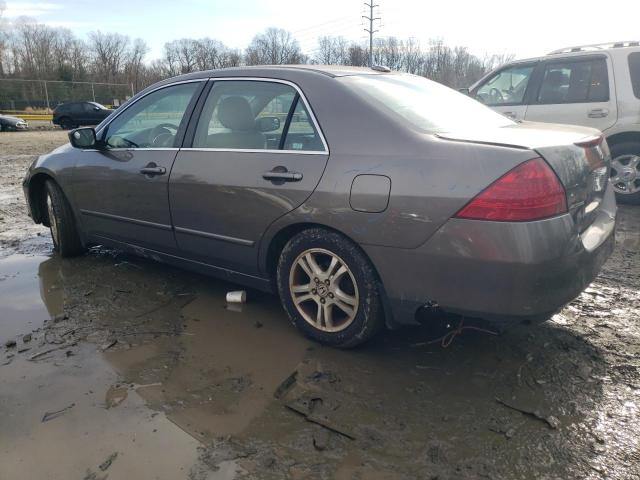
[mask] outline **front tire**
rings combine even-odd
[[[52,180],[46,180],[45,185],[47,217],[54,246],[54,250],[58,251],[62,257],[72,257],[81,254],[84,250],[76,225],[74,216],[70,206],[60,187]]]
[[[629,204],[640,205],[640,142],[622,142],[624,143],[614,144],[610,147],[612,161],[611,170],[611,180],[616,194],[616,198],[619,203],[625,203]]]
[[[322,343],[341,348],[350,348],[365,342],[378,332],[384,323],[383,307],[379,293],[377,276],[371,264],[359,247],[340,234],[319,228],[313,228],[298,233],[285,246],[280,256],[277,271],[278,289],[283,306],[294,325],[307,336]]]

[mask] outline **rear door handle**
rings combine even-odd
[[[303,174],[298,172],[290,172],[285,169],[283,171],[275,170],[269,171],[262,174],[263,179],[274,181],[279,181],[283,182],[290,181],[299,181],[303,179]]]
[[[588,112],[588,117],[591,118],[602,118],[607,117],[609,113],[608,109],[600,108],[596,108],[598,109],[593,109],[589,111]]]
[[[140,169],[140,173],[146,175],[162,175],[166,173],[166,168],[164,167],[155,166],[155,164],[153,165],[147,165],[147,166]]]

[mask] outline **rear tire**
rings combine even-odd
[[[615,143],[610,147],[612,162],[611,180],[616,194],[616,200],[621,203],[640,205],[640,142],[632,142]],[[628,177],[633,180],[628,181]],[[626,174],[627,178],[623,178]]]
[[[319,228],[312,228],[298,233],[285,246],[280,256],[277,271],[277,283],[282,304],[293,324],[308,337],[325,344],[341,348],[350,348],[367,341],[379,331],[384,324],[383,307],[379,292],[377,276],[370,262],[358,246],[340,234]]]
[[[67,200],[59,186],[52,180],[45,181],[45,203],[47,211],[47,216],[54,245],[54,250],[58,251],[62,257],[72,257],[81,254],[84,250],[76,225],[75,218]]]
[[[69,117],[64,117],[59,120],[59,124],[62,129],[66,130],[70,130],[76,127],[76,126]]]

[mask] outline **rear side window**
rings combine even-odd
[[[632,86],[635,97],[640,98],[640,52],[636,52],[630,54],[628,59]]]
[[[239,80],[235,81],[216,81],[205,103],[197,126],[193,144],[194,148],[228,149],[235,150],[279,150],[324,151],[324,146],[318,133],[310,120],[309,114],[295,89],[288,85],[276,82]]]
[[[546,65],[536,103],[543,104],[605,102],[609,100],[609,87],[606,61],[603,57],[599,59],[550,63]]]

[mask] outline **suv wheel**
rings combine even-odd
[[[76,226],[73,214],[68,202],[59,186],[53,180],[49,180],[45,183],[47,215],[52,238],[54,245],[54,250],[58,251],[62,257],[70,257],[78,255],[84,251]]]
[[[336,347],[349,348],[364,342],[373,336],[383,325],[384,315],[375,272],[369,261],[359,247],[337,233],[315,227],[299,233],[288,242],[281,254],[277,271],[278,289],[283,306],[295,326],[310,338]]]
[[[617,200],[621,203],[633,204],[640,205],[640,142],[623,142],[625,143],[614,144],[610,147],[612,160],[611,165],[611,179],[616,195]]]
[[[59,124],[63,130],[70,130],[76,127],[75,126],[75,125],[70,118],[66,117],[64,117],[59,120]]]

